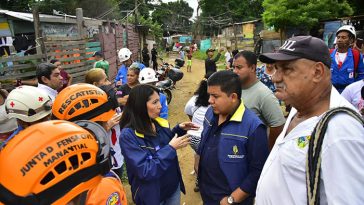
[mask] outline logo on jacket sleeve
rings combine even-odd
[[[109,196],[107,200],[106,205],[121,205],[120,197],[118,193],[116,192],[113,193]]]
[[[228,158],[233,159],[240,159],[244,158],[245,155],[239,155],[239,150],[237,145],[234,145],[232,148],[232,153],[233,153],[232,155],[228,155]]]

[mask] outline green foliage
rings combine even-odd
[[[202,12],[200,17],[197,22],[202,26],[197,28],[199,32],[205,33],[204,34],[209,36],[213,35],[217,35],[221,28],[227,24],[247,21],[260,18],[263,11],[262,4],[262,0],[251,0],[247,1],[237,0],[231,0],[227,1],[223,0],[201,0],[199,4],[201,7]]]
[[[199,50],[195,52],[194,52],[192,56],[194,56],[192,57],[200,60],[205,60],[207,57],[206,53],[200,50]]]
[[[363,15],[364,13],[364,11],[363,0],[347,0],[351,7],[352,7],[354,11],[353,15]]]
[[[349,4],[345,1],[337,1],[333,4],[332,0],[264,0],[263,5],[265,10],[263,14],[263,19],[264,23],[268,26],[274,26],[275,30],[281,29],[285,30],[286,28],[291,26],[294,27],[303,28],[308,30],[317,25],[320,20],[335,18],[351,15],[353,11]]]
[[[262,5],[262,0],[252,0],[248,1],[236,0],[228,0],[230,1],[222,0],[201,0],[200,3],[202,12],[201,17],[213,17],[217,20],[219,18],[215,16],[219,16],[223,19],[230,18],[234,22],[240,22],[260,18],[260,16],[263,11]]]
[[[161,25],[156,22],[154,22],[149,18],[145,18],[141,16],[139,19],[140,24],[145,25],[143,26],[148,26],[150,30],[150,34],[154,36],[157,41],[157,43],[159,43],[158,41],[162,39],[163,35],[163,30]]]
[[[30,6],[31,5],[33,1],[31,0],[2,0],[0,6],[1,9],[4,9],[14,11],[25,12],[29,12],[31,11]]]
[[[150,5],[148,4],[154,0],[137,0],[138,9],[137,9],[139,14],[143,16],[144,18],[148,18],[149,16],[149,11],[151,11]],[[135,0],[114,0],[119,2],[119,9],[122,11],[131,11],[135,9]],[[121,15],[122,19],[123,18],[127,15],[127,12],[122,12]],[[143,5],[142,3],[143,1]]]
[[[163,30],[161,25],[156,22],[153,22],[152,19],[148,18],[144,18],[143,16],[138,16],[138,18],[137,20],[140,25],[147,26],[149,29],[149,34],[150,34],[155,37],[155,38],[158,44],[161,40],[163,36]],[[129,16],[127,19],[128,23],[133,24],[135,24],[135,17],[133,16]]]
[[[154,22],[156,22],[162,26],[164,30],[168,31],[183,32],[187,32],[191,30],[192,22],[189,20],[192,16],[194,11],[185,0],[178,0],[178,1],[165,3],[161,3],[160,6],[155,6],[155,8],[152,14],[152,18]]]
[[[203,60],[207,59],[207,54],[204,52],[200,50],[197,51],[192,54],[193,58],[200,59],[198,60]],[[225,56],[222,54],[219,59],[218,62],[219,63],[224,63],[225,61]],[[218,51],[216,51],[214,52],[214,56],[215,58],[218,53]]]

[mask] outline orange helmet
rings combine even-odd
[[[94,122],[88,121],[81,121],[73,123],[59,120],[53,120],[40,123],[30,126],[15,136],[3,149],[0,154],[0,202],[6,204],[48,204],[63,205],[67,203],[77,196],[96,186],[101,180],[103,175],[109,171],[111,166],[109,158],[109,146],[106,132],[101,126]]]
[[[101,121],[108,121],[115,113],[115,109],[119,106],[116,98],[111,97],[101,89],[95,86],[90,84],[81,83],[69,86],[62,90],[57,96],[52,107],[53,116],[58,119],[70,121],[82,120]]]

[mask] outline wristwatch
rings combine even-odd
[[[228,204],[233,205],[234,203],[234,199],[231,195],[229,196],[228,196],[227,200]]]

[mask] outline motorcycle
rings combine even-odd
[[[180,58],[176,58],[175,61],[176,68],[178,65],[178,68],[183,67],[185,62],[184,60]]]
[[[170,79],[165,79],[167,80],[160,81],[156,83],[156,87],[160,90],[161,94],[162,92],[165,96],[166,94],[167,102],[169,105],[172,99],[172,91],[170,90],[174,89],[173,81]]]
[[[166,79],[167,77],[168,71],[169,73],[170,67],[173,65],[168,64],[170,63],[164,62],[162,58],[160,58],[162,61],[162,63],[156,72],[157,74],[158,80],[161,81]]]
[[[163,61],[162,57],[161,59],[163,63],[157,71],[157,76],[159,80],[160,81],[156,83],[156,87],[161,90],[160,91],[166,95],[168,104],[171,102],[172,98],[172,93],[171,91],[176,88],[175,87],[176,82],[182,79],[183,77],[183,72],[178,68],[174,66]]]

